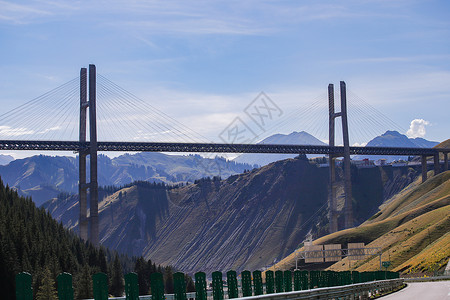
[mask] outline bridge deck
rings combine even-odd
[[[163,143],[141,142],[97,142],[98,151],[148,152],[174,152],[187,153],[191,152],[218,153],[257,153],[300,154],[331,154],[337,156],[343,155],[344,151],[344,147],[338,146],[294,145],[262,144],[231,144],[209,143]],[[89,148],[89,142],[81,143],[77,141],[31,141],[9,140],[0,140],[0,150],[27,150],[50,151],[74,151],[78,152]],[[426,148],[377,147],[350,147],[350,155],[421,155],[432,156],[441,153],[449,153],[450,149]]]

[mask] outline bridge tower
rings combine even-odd
[[[89,240],[94,246],[98,246],[99,242],[98,207],[98,192],[97,169],[97,140],[96,117],[96,66],[91,64],[89,67],[89,86],[87,79],[87,68],[82,68],[80,72],[80,118],[79,139],[80,145],[85,145],[86,139],[86,134],[87,108],[89,108],[89,147],[80,146],[79,157],[79,197],[80,215],[79,222],[80,236],[84,241]],[[87,184],[86,173],[86,158],[88,154],[90,157],[90,182]],[[88,220],[87,216],[87,189],[89,189],[90,201],[90,215]],[[89,103],[87,100],[87,91],[89,87]],[[90,235],[88,236],[89,224],[90,226]]]
[[[350,151],[347,114],[346,87],[345,81],[340,81],[340,88],[341,112],[337,113],[335,112],[334,103],[334,85],[330,83],[328,87],[329,109],[329,147],[335,147],[335,120],[337,117],[341,117],[342,123],[344,150],[343,158],[344,164],[344,191],[345,199],[344,206],[345,228],[349,228],[353,227],[352,195],[350,160]],[[337,187],[336,179],[335,160],[338,155],[329,154],[330,176],[329,206],[330,208],[329,214],[330,232],[332,233],[338,231],[336,187]]]

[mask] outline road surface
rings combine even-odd
[[[450,300],[450,281],[446,281],[424,282],[407,282],[407,287],[399,291],[381,298],[381,299],[386,300],[411,300],[415,299],[424,300]]]

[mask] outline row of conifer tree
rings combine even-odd
[[[122,296],[124,289],[123,274],[133,271],[138,273],[139,278],[140,294],[148,294],[150,274],[154,272],[162,272],[166,280],[166,292],[171,293],[173,289],[173,282],[171,278],[174,271],[171,266],[163,268],[152,262],[141,257],[129,257],[102,247],[96,248],[89,243],[83,241],[74,233],[64,228],[62,224],[54,220],[50,214],[42,208],[37,208],[31,199],[19,196],[15,190],[5,186],[0,178],[0,288],[3,299],[15,299],[15,275],[21,272],[29,272],[33,278],[33,293],[36,299],[48,299],[56,289],[55,280],[58,274],[62,272],[67,272],[73,275],[73,283],[76,298],[92,298],[92,273],[103,272],[109,275],[109,291],[114,296]]]

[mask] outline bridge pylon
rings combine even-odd
[[[346,89],[346,85],[344,81],[340,81],[340,88],[341,112],[337,113],[335,112],[334,103],[334,85],[330,83],[328,87],[329,109],[329,147],[335,147],[335,120],[337,117],[341,117],[342,123],[344,151],[343,150],[344,187],[344,192],[345,198],[344,207],[345,229],[350,228],[354,226],[353,216],[352,201],[351,173],[350,156],[350,151],[347,112]],[[330,154],[329,157],[330,182],[329,195],[329,214],[330,232],[332,233],[338,231],[338,221],[336,189],[337,189],[335,164],[335,160],[338,155]]]
[[[80,117],[79,140],[80,144],[79,157],[79,196],[80,216],[79,221],[80,237],[84,240],[89,240],[94,246],[98,246],[99,242],[98,207],[97,155],[97,140],[96,117],[96,69],[94,64],[89,65],[89,86],[87,79],[87,68],[82,68],[80,72]],[[89,147],[85,147],[86,135],[87,108],[89,108]],[[87,184],[86,159],[88,154],[90,157],[90,182]],[[88,188],[90,197],[90,215],[88,220],[87,216],[87,192]],[[87,91],[89,87],[89,101],[87,101]],[[90,235],[87,234],[90,227]]]

